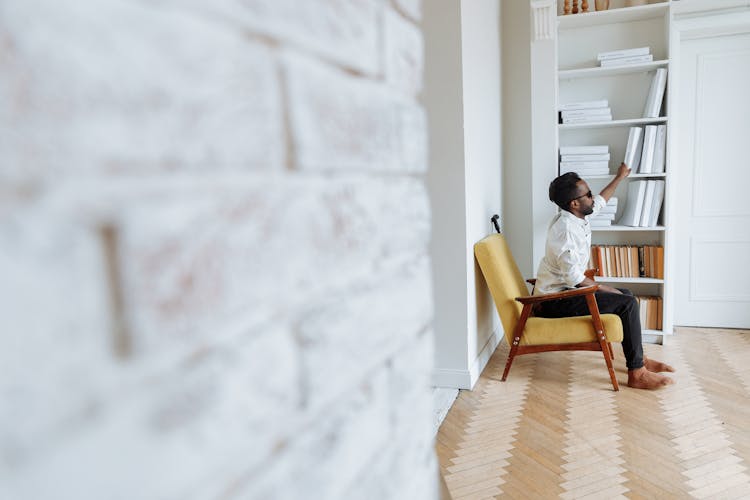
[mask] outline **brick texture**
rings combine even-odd
[[[259,0],[204,2],[102,0],[96,9],[46,0],[13,0],[0,3],[0,299],[3,311],[0,356],[0,498],[153,499],[435,498],[436,465],[432,446],[431,390],[427,383],[432,361],[432,300],[429,256],[430,210],[425,184],[427,132],[424,111],[415,99],[421,87],[422,64],[419,2],[372,0]]]

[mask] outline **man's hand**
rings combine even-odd
[[[621,163],[621,164],[618,169],[618,171],[616,177],[620,179],[622,179],[626,177],[631,174],[631,170],[625,163]]]
[[[614,193],[619,183],[631,173],[631,169],[624,163],[620,163],[622,164],[619,166],[617,174],[611,182],[601,191],[600,195],[607,201],[608,201]]]

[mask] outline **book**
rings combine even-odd
[[[623,161],[633,172],[636,172],[640,162],[642,147],[642,141],[643,129],[639,127],[631,127],[629,131],[628,139],[625,153]]]
[[[607,220],[611,221],[615,219],[615,213],[604,213],[600,212],[593,216],[592,216],[590,220],[598,220],[602,221],[603,220]]]
[[[665,171],[666,149],[666,125],[658,125],[657,128],[656,138],[654,152],[651,170],[651,173],[662,173]]]
[[[561,158],[563,162],[582,162],[605,161],[610,161],[610,153],[603,153],[601,154],[577,154],[565,155]]]
[[[643,63],[653,61],[653,56],[649,54],[649,55],[632,56],[628,57],[616,58],[608,59],[600,61],[600,67],[609,67],[624,66]]]
[[[570,155],[577,155],[600,154],[609,154],[609,145],[597,145],[595,146],[562,146],[558,149],[561,156]]]
[[[652,181],[648,181],[654,184],[654,190],[649,218],[647,222],[648,227],[653,227],[657,225],[664,197],[665,185],[665,181],[661,180],[654,180]]]
[[[622,49],[616,50],[599,53],[597,56],[597,60],[600,61],[610,59],[644,55],[648,55],[650,52],[650,47],[638,47],[640,48]]]
[[[628,190],[627,203],[619,222],[620,225],[632,226],[634,227],[640,225],[641,216],[647,181],[643,180],[638,181],[631,181],[628,186]]]
[[[657,130],[657,126],[653,125],[648,125],[644,127],[642,152],[638,170],[639,173],[651,173],[656,143]]]
[[[608,106],[603,108],[581,109],[575,110],[561,111],[560,113],[563,120],[570,118],[585,117],[598,116],[611,114],[611,110]]]
[[[602,115],[580,116],[576,117],[564,118],[562,120],[564,124],[589,123],[601,122],[612,121],[613,118],[611,114]]]
[[[604,100],[583,101],[568,103],[560,105],[559,110],[564,111],[584,109],[601,108],[609,108],[608,100]]]
[[[651,212],[652,206],[654,202],[654,197],[655,181],[649,179],[646,183],[646,187],[641,214],[640,223],[636,225],[643,227],[648,227],[651,219]]]
[[[660,116],[661,107],[666,87],[667,71],[665,68],[658,68],[653,76],[646,103],[644,110],[644,118],[655,118]]]
[[[563,167],[570,168],[593,169],[609,169],[609,160],[585,161],[580,161],[576,160],[572,161],[565,159],[560,162],[561,169]]]

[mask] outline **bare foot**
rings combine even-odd
[[[674,368],[664,363],[644,357],[644,366],[648,371],[656,373],[663,372],[675,372]]]
[[[668,377],[651,372],[644,367],[628,371],[628,380],[627,385],[632,388],[645,389],[651,390],[660,388],[674,383],[674,380]]]

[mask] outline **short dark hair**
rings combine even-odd
[[[568,211],[570,202],[576,197],[577,189],[577,184],[581,179],[577,173],[573,172],[568,172],[556,178],[550,183],[549,190],[549,199],[562,209]]]

